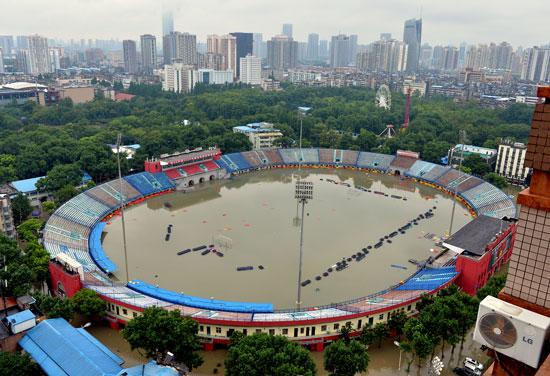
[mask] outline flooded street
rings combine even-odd
[[[401,371],[398,371],[399,351],[393,343],[393,340],[386,340],[380,349],[375,345],[369,348],[370,361],[368,371],[363,375],[378,376],[407,375],[405,355],[403,353]],[[94,325],[87,330],[127,362],[123,365],[127,367],[148,361],[136,351],[131,351],[129,345],[121,336],[119,332],[103,326]],[[443,376],[449,376],[453,375],[452,369],[461,363],[466,355],[485,363],[488,358],[479,349],[479,345],[471,341],[471,331],[467,337],[462,352],[459,344],[451,358],[450,347],[446,346],[445,356],[443,360],[445,367],[442,373]],[[227,350],[216,350],[209,352],[201,352],[205,363],[191,374],[195,376],[215,375],[214,369],[218,370],[217,374],[224,375],[223,365]],[[323,368],[323,352],[310,352],[317,368],[317,375],[324,376],[329,374]],[[411,366],[410,375],[426,375],[427,371],[425,366],[419,370],[415,362]],[[435,354],[441,356],[440,349]]]
[[[298,206],[293,196],[297,170],[271,170],[245,174],[226,181],[217,181],[191,192],[178,192],[151,199],[126,211],[126,227],[130,278],[143,280],[161,287],[186,294],[223,300],[269,302],[277,308],[288,308],[294,306],[298,263],[299,223],[296,219]],[[414,272],[416,268],[408,259],[422,260],[429,257],[435,242],[448,231],[453,200],[434,189],[392,176],[340,170],[308,170],[301,172],[302,178],[314,182],[314,199],[307,204],[304,226],[304,264],[302,281],[309,279],[311,283],[302,290],[303,306],[318,306],[360,297],[379,291],[399,282]],[[120,218],[115,218],[105,229],[103,245],[108,255],[119,267],[119,273],[124,273]],[[385,240],[380,248],[373,247],[382,238],[432,208],[435,217],[420,220],[405,233]],[[359,262],[351,261],[349,267],[341,272],[327,273],[328,268],[345,258],[350,259],[368,245],[374,248]],[[455,231],[471,219],[466,209],[457,204],[454,225]],[[214,244],[217,253],[191,249]],[[238,267],[248,267],[254,270],[237,271]],[[368,188],[371,192],[361,191],[358,186]],[[177,253],[190,249],[184,254]]]

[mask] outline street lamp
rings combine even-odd
[[[393,344],[399,348],[399,357],[398,370],[400,371],[402,355],[402,349],[399,342],[398,341],[394,341]]]
[[[86,323],[79,328],[85,329],[91,326],[93,324],[90,322],[88,322]]]
[[[302,204],[302,209],[301,222],[300,233],[299,256],[299,269],[298,273],[297,296],[297,309],[300,309],[301,303],[301,290],[303,247],[304,217],[305,205],[307,201],[313,199],[313,182],[300,180],[297,179],[295,189],[295,197],[298,202]]]

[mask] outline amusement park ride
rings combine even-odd
[[[380,107],[386,109],[391,109],[391,95],[389,89],[387,85],[381,85],[377,92],[376,99],[376,104]],[[401,129],[402,133],[406,131],[409,125],[410,121],[411,90],[408,86],[406,94],[406,99],[404,119]],[[384,137],[391,138],[395,136],[395,130],[393,124],[387,124],[386,129],[379,134],[379,137]]]

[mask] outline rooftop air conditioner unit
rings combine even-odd
[[[550,318],[508,303],[488,295],[480,304],[473,340],[502,354],[535,368],[538,367],[544,343],[550,331]]]

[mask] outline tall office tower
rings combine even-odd
[[[319,58],[322,59],[327,59],[329,56],[329,45],[328,40],[320,40],[319,43]]]
[[[284,35],[290,38],[293,38],[293,25],[289,23],[284,23],[282,29],[282,35]]]
[[[332,37],[331,41],[330,52],[330,67],[347,67],[350,63],[350,39],[347,35],[340,34]]]
[[[395,72],[401,72],[405,70],[407,61],[407,45],[404,43],[399,41],[393,40],[383,40],[377,41],[368,46],[367,50],[358,54],[357,57],[357,68],[363,71],[379,71],[392,73]]]
[[[433,47],[432,59],[431,61],[430,68],[436,70],[440,70],[443,68],[444,62],[444,47],[439,45]]]
[[[134,74],[138,72],[138,62],[136,46],[136,42],[132,40],[123,40],[123,55],[125,72],[130,74]]]
[[[0,50],[0,73],[4,73],[5,72],[4,65],[3,51],[1,47]]]
[[[550,82],[550,47],[540,47],[536,46],[526,51],[524,65],[524,69],[522,70],[521,79],[529,80],[535,82]]]
[[[231,35],[207,35],[207,48],[209,53],[214,53],[224,55],[226,59],[226,67],[222,70],[232,70],[235,78],[237,74],[236,69],[237,64],[236,59],[237,50],[236,45],[237,38]]]
[[[355,63],[357,53],[358,41],[358,36],[354,34],[353,34],[349,36],[349,61],[353,66]]]
[[[420,66],[425,69],[429,69],[431,66],[433,49],[432,48],[429,44],[425,44],[421,46],[420,61]]]
[[[29,37],[20,35],[16,37],[17,44],[17,48],[20,49],[27,49],[28,47],[28,38]]]
[[[174,32],[170,32],[170,33],[163,35],[163,46],[162,50],[163,54],[163,62],[165,65],[172,64],[173,60],[176,59],[177,34]]]
[[[240,59],[240,71],[239,73],[241,83],[252,85],[261,85],[262,81],[261,72],[261,58],[252,55],[248,55]]]
[[[18,49],[16,53],[16,71],[19,72],[26,74],[30,74],[31,70],[30,61],[30,53],[28,49]]]
[[[164,36],[174,32],[174,25],[173,14],[172,10],[165,9],[163,12],[162,17],[162,35]]]
[[[466,52],[467,46],[466,42],[462,42],[460,45],[459,49],[458,64],[458,68],[462,68],[465,66],[466,58]]]
[[[388,41],[392,39],[392,34],[390,33],[381,33],[380,36],[380,40],[384,41]]]
[[[319,35],[316,33],[311,33],[308,35],[307,50],[307,59],[311,61],[317,60],[319,57]]]
[[[298,43],[288,36],[282,35],[278,36],[274,36],[271,40],[267,42],[267,57],[268,65],[272,70],[281,72],[297,66]]]
[[[414,73],[418,70],[419,59],[420,55],[421,42],[422,28],[422,19],[412,19],[405,21],[404,27],[403,42],[408,45],[407,68],[407,72]]]
[[[265,57],[263,53],[263,45],[262,47],[263,41],[263,37],[262,33],[254,33],[253,36],[253,55],[258,57],[263,58]]]
[[[151,75],[156,66],[157,57],[156,46],[156,40],[155,36],[149,34],[145,34],[140,36],[141,46],[141,68],[142,72],[146,74]]]
[[[163,91],[170,91],[178,93],[186,93],[191,92],[198,81],[198,73],[193,66],[187,65],[180,63],[174,63],[164,67]]]
[[[247,56],[253,54],[253,34],[251,33],[237,32],[229,33],[236,38],[236,65],[237,75],[241,74],[240,73],[240,59]]]
[[[11,35],[0,35],[0,47],[6,56],[11,54],[12,51],[14,46],[13,43],[13,36]]]
[[[457,69],[459,52],[457,48],[452,46],[447,46],[443,48],[443,50],[442,67],[440,68],[446,71],[454,71]]]
[[[61,69],[61,64],[60,64],[63,53],[62,48],[58,47],[51,47],[53,48],[49,48],[49,52],[51,68],[50,67],[51,72],[55,72],[60,69]]]
[[[29,48],[30,66],[30,73],[35,75],[47,73],[51,73],[51,67],[49,59],[48,45],[47,38],[36,35],[32,35],[28,37]]]

